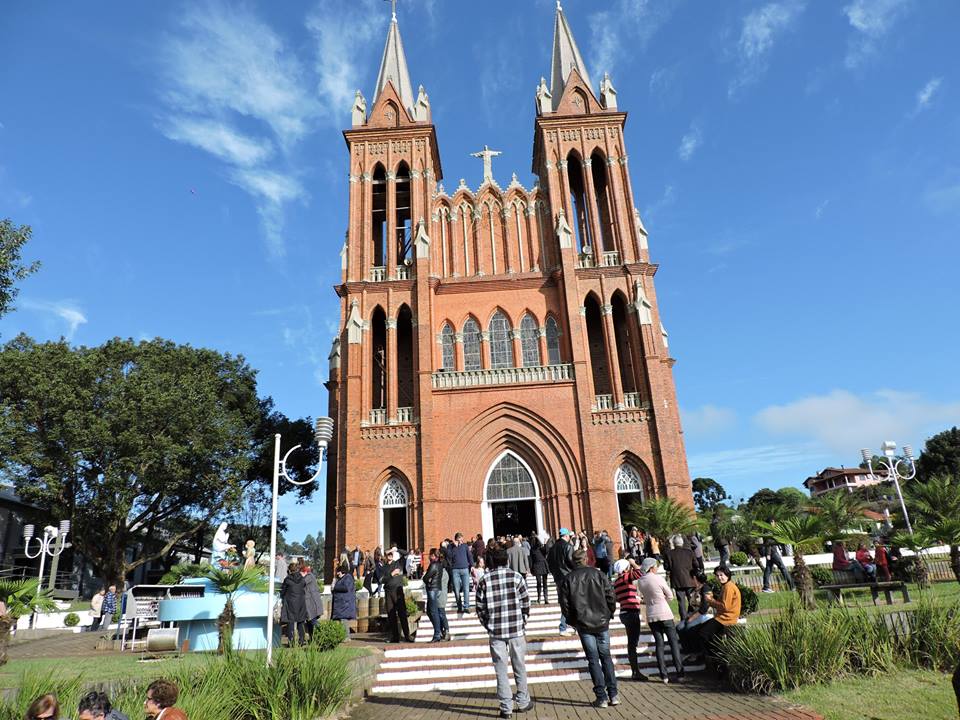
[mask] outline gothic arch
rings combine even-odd
[[[522,406],[508,402],[502,402],[480,413],[462,427],[450,445],[440,467],[440,487],[448,500],[480,504],[484,475],[497,457],[509,449],[528,464],[540,484],[541,499],[544,503],[544,519],[547,531],[556,532],[561,504],[567,507],[574,522],[582,526],[585,517],[581,501],[586,490],[584,477],[575,453],[561,432],[538,414]]]
[[[613,394],[613,383],[610,368],[610,359],[607,351],[606,336],[602,313],[602,304],[596,294],[591,290],[587,295],[584,301],[584,322],[585,326],[593,388],[595,396],[607,396]]]
[[[395,467],[391,465],[381,473],[376,482],[377,492],[377,511],[379,518],[379,526],[378,541],[385,551],[394,543],[403,548],[410,548],[411,528],[411,509],[414,503],[412,486],[405,474]]]
[[[645,499],[657,497],[656,484],[652,473],[646,463],[637,455],[631,451],[626,449],[613,456],[611,464],[611,473],[614,478],[618,469],[623,465],[627,465],[633,468],[640,476],[642,483],[642,492]]]

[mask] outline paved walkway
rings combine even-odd
[[[647,720],[822,720],[821,716],[806,709],[789,706],[772,699],[724,692],[719,686],[702,676],[693,678],[686,684],[665,686],[658,683],[619,682],[621,705],[606,709],[592,709],[593,692],[589,681],[532,685],[530,690],[537,705],[531,714],[515,714],[516,720],[622,720],[640,718]],[[420,694],[370,696],[355,707],[349,715],[350,720],[381,720],[387,716],[392,720],[451,720],[465,718],[497,718],[499,710],[495,694],[491,689],[459,692],[438,691]]]
[[[102,634],[98,633],[82,632],[84,633],[66,633],[20,642],[13,642],[9,649],[9,660],[27,660],[43,658],[61,658],[95,656],[103,656],[109,654],[120,654],[118,650],[98,650],[97,646]]]

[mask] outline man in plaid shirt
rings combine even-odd
[[[500,546],[486,553],[488,569],[479,582],[476,590],[475,605],[479,620],[488,632],[490,649],[497,677],[497,693],[500,705],[500,718],[512,718],[513,704],[507,665],[508,657],[512,666],[517,687],[516,701],[519,713],[531,710],[534,704],[528,693],[525,664],[526,643],[525,638],[525,625],[529,614],[530,602],[525,582],[521,575],[507,567],[507,552]]]

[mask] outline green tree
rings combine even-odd
[[[868,505],[856,495],[840,491],[823,494],[814,502],[813,509],[819,519],[825,538],[832,541],[843,541],[851,537],[861,537],[865,534],[862,527]]]
[[[232,650],[232,636],[235,625],[234,598],[237,592],[245,588],[253,592],[266,592],[267,584],[261,568],[255,567],[248,568],[241,566],[230,568],[221,568],[208,566],[206,577],[210,580],[217,592],[226,595],[226,602],[217,622],[218,630],[218,654],[223,654],[227,651]]]
[[[688,507],[671,498],[657,498],[642,502],[635,502],[629,506],[627,513],[628,524],[632,524],[643,529],[658,540],[662,548],[666,550],[669,538],[674,535],[691,533],[697,529],[697,520],[692,510]]]
[[[721,484],[712,478],[706,478],[698,477],[693,480],[692,485],[695,506],[698,513],[707,513],[729,498],[728,494]]]
[[[960,476],[937,475],[924,482],[909,483],[906,487],[907,493],[906,500],[912,509],[913,523],[920,532],[934,544],[944,543],[950,547],[951,567],[956,579],[960,583]]]
[[[324,569],[324,534],[320,531],[315,539],[311,533],[306,536],[302,544],[305,555],[318,577],[322,576]]]
[[[13,479],[19,495],[59,518],[73,521],[73,543],[106,581],[120,583],[131,570],[154,559],[164,557],[185,538],[196,535],[214,515],[230,515],[249,487],[272,480],[254,469],[263,466],[262,454],[273,452],[272,438],[268,439],[272,404],[256,398],[255,372],[242,358],[161,340],[142,342],[114,339],[101,346],[72,348],[64,341],[39,344],[22,335],[0,349],[0,469]],[[302,455],[303,471],[309,470],[309,457]]]
[[[793,511],[797,511],[810,504],[810,497],[803,491],[795,487],[788,486],[775,491],[781,505]]]
[[[762,488],[754,493],[748,500],[746,504],[749,511],[759,506],[770,506],[780,504],[781,500],[775,491],[769,488]]]
[[[0,318],[13,309],[13,303],[18,293],[16,283],[25,279],[39,269],[39,261],[24,266],[21,259],[22,251],[25,244],[31,239],[32,229],[27,224],[16,228],[10,219],[2,219],[0,223]]]
[[[774,523],[756,521],[756,527],[761,534],[768,536],[778,543],[793,546],[794,554],[794,565],[793,576],[796,588],[803,604],[808,609],[814,609],[816,604],[812,577],[804,559],[804,554],[816,551],[823,542],[822,521],[818,516],[802,514]]]
[[[960,428],[955,426],[929,438],[926,442],[923,450],[916,462],[918,479],[924,481],[936,476],[943,475],[960,477]]]
[[[0,578],[0,606],[4,607],[0,615],[0,667],[7,662],[7,653],[11,630],[19,618],[36,611],[43,612],[55,610],[57,606],[52,597],[50,590],[38,591],[40,580],[36,578],[16,580],[4,578]]]

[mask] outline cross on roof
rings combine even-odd
[[[483,150],[475,153],[471,153],[471,157],[483,158],[483,178],[484,182],[488,180],[493,181],[492,170],[492,158],[501,155],[502,151],[491,150],[485,143]]]

